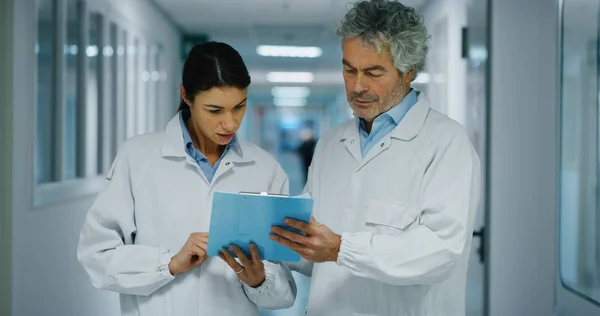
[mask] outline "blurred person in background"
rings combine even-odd
[[[465,316],[465,283],[474,221],[480,197],[481,173],[479,159],[462,126],[433,109],[426,95],[411,88],[410,83],[423,68],[427,53],[429,36],[420,14],[396,1],[375,0],[356,2],[341,22],[337,33],[342,37],[343,73],[348,101],[356,117],[326,132],[318,141],[305,190],[315,198],[313,218],[309,224],[289,219],[288,224],[302,231],[305,235],[273,226],[273,239],[291,248],[304,258],[303,263],[294,265],[294,269],[312,276],[307,311],[308,316],[386,315]]]
[[[308,170],[312,160],[316,143],[313,133],[312,129],[305,127],[300,132],[300,137],[301,143],[297,150],[298,153],[301,159],[303,175],[304,176],[303,181],[306,181],[308,176]]]
[[[95,287],[120,293],[121,315],[133,316],[194,315],[219,316],[258,315],[258,306],[270,309],[290,308],[295,300],[296,286],[290,270],[281,264],[261,260],[255,245],[250,245],[252,254],[247,256],[236,244],[223,250],[218,258],[206,257],[211,211],[212,195],[216,191],[250,191],[288,194],[288,177],[273,157],[255,145],[236,136],[245,113],[250,76],[243,60],[236,50],[224,43],[210,42],[195,46],[189,54],[183,68],[180,109],[162,132],[143,135],[130,139],[121,147],[107,178],[107,183],[88,212],[79,240],[78,257]],[[234,260],[233,253],[237,255],[239,261]]]

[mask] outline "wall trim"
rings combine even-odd
[[[12,190],[12,139],[13,77],[12,59],[13,55],[13,19],[14,11],[13,0],[0,1],[0,41],[6,49],[0,49],[0,95],[0,149],[0,188],[0,242],[0,262],[0,283],[0,315],[12,315],[12,309]]]

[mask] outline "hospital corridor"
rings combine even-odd
[[[600,0],[0,0],[0,316],[69,316],[154,315],[197,316],[600,316]],[[231,210],[225,224],[216,224],[213,192],[235,192],[246,204],[254,195],[286,201],[311,200],[306,220],[264,233],[254,249],[249,243],[209,256],[214,240],[235,231],[240,243],[253,221],[274,225],[264,212],[278,205],[265,202],[255,209]],[[297,259],[255,260],[257,254],[281,259],[284,253]]]

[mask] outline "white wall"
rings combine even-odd
[[[556,264],[557,213],[558,107],[557,22],[558,13],[555,1],[541,0],[491,0],[491,80],[490,145],[490,225],[489,274],[490,316],[520,315],[553,316]]]
[[[12,213],[10,184],[12,180],[11,168],[12,138],[12,71],[11,67],[12,51],[3,47],[0,50],[0,251],[3,255],[0,258],[0,299],[0,315],[10,315],[11,305],[11,240],[11,213]],[[0,42],[7,47],[11,47],[13,27],[12,24],[12,14],[13,0],[8,1],[0,1]]]
[[[13,93],[15,97],[12,136],[12,142],[14,146],[12,168],[13,172],[12,191],[13,204],[12,227],[12,290],[13,316],[43,315],[119,315],[118,297],[113,293],[99,291],[92,288],[76,258],[76,247],[80,229],[93,197],[89,196],[66,203],[36,209],[32,207],[34,179],[33,171],[34,161],[34,115],[35,93],[32,89],[35,78],[35,57],[34,52],[36,25],[33,1],[14,1],[13,56]],[[136,29],[149,31],[166,45],[169,64],[177,65],[179,56],[179,34],[175,28],[146,1],[105,0]],[[164,93],[160,105],[159,121],[165,122],[176,110],[176,92],[172,89],[174,85],[169,85],[168,90],[173,93]],[[180,70],[173,67],[168,70],[170,74],[167,80],[173,80]]]
[[[466,77],[467,71],[466,62],[461,56],[461,28],[467,24],[467,9],[465,0],[430,0],[420,12],[424,15],[429,34],[432,35],[426,68],[426,72],[430,74],[430,81],[427,87],[428,95],[432,101],[432,108],[447,114],[451,118],[462,124],[466,122]]]

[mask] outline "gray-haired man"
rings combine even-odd
[[[291,220],[289,224],[305,232],[306,236],[274,226],[272,238],[299,253],[309,264],[296,268],[312,276],[307,316],[386,315],[451,316],[465,314],[465,282],[473,225],[480,194],[480,169],[479,160],[462,126],[430,108],[430,102],[424,94],[410,88],[410,83],[423,66],[428,49],[428,34],[422,18],[412,9],[394,1],[359,1],[346,15],[337,31],[343,39],[343,57],[344,77],[349,103],[356,117],[324,134],[319,140],[310,169],[306,189],[315,199],[314,218],[307,224]]]

